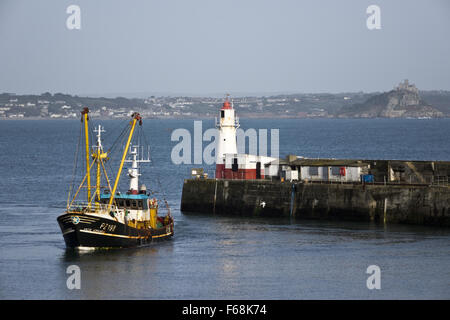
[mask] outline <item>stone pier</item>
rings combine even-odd
[[[181,211],[237,216],[252,216],[293,217],[309,219],[330,219],[356,221],[373,221],[383,223],[399,223],[423,225],[450,226],[450,186],[440,186],[395,184],[382,185],[354,183],[356,184],[287,182],[264,180],[186,179],[183,186],[181,206]]]

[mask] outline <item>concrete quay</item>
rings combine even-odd
[[[409,184],[391,183],[382,184],[370,183],[327,183],[290,181],[205,179],[185,179],[183,187],[181,206],[181,211],[235,216],[288,217],[311,219],[327,219],[357,221],[372,221],[382,223],[396,223],[441,226],[450,227],[450,186],[446,185]]]

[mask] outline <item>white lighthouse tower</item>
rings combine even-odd
[[[216,178],[224,178],[223,174],[225,169],[225,154],[237,154],[236,130],[239,126],[239,119],[235,115],[235,111],[232,105],[229,101],[227,97],[220,111],[220,121],[218,122],[216,117],[216,126],[219,130],[219,137],[217,145],[216,154]]]

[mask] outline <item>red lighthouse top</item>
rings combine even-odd
[[[225,102],[224,102],[222,107],[221,110],[228,109],[232,109],[230,102],[228,101],[228,97],[227,97]]]

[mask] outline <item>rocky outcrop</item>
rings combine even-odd
[[[337,117],[344,118],[350,117],[361,118],[374,118],[378,117],[385,118],[432,118],[441,117],[445,116],[442,112],[431,106],[421,99],[417,88],[413,85],[408,83],[406,79],[403,83],[401,83],[393,90],[369,98],[366,102],[344,107],[337,112]]]

